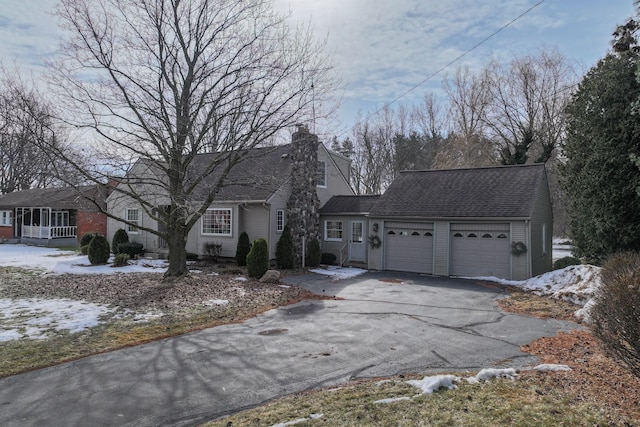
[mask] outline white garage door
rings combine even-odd
[[[491,276],[510,279],[510,247],[509,224],[451,224],[451,241],[450,274],[456,276]]]
[[[388,270],[424,273],[432,274],[433,270],[433,223],[426,223],[386,222],[385,227],[384,249],[385,257],[385,269]]]

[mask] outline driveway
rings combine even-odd
[[[500,288],[484,286],[469,280],[427,277],[417,275],[381,272],[338,281],[313,274],[288,278],[289,283],[303,286],[319,294],[334,295],[342,299],[312,300],[272,310],[246,322],[218,327],[173,338],[82,359],[77,361],[0,380],[0,426],[78,426],[82,425],[173,426],[195,425],[210,419],[260,404],[279,396],[319,387],[340,384],[354,379],[393,375],[407,372],[474,371],[487,367],[522,367],[536,364],[535,359],[518,348],[536,338],[575,328],[575,324],[552,320],[543,320],[500,312],[495,301],[505,295]]]

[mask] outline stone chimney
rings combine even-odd
[[[319,220],[319,201],[316,190],[318,157],[317,157],[319,142],[317,135],[310,133],[306,125],[298,124],[297,130],[292,136],[292,142],[291,159],[292,163],[291,176],[291,194],[287,204],[287,220],[292,236],[296,253],[297,265],[302,265],[303,241],[305,250],[312,239],[320,239]]]

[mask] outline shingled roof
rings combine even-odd
[[[326,204],[320,209],[320,214],[358,214],[369,213],[371,209],[379,199],[381,195],[337,195],[328,200]]]
[[[471,218],[527,218],[531,216],[534,202],[540,184],[545,177],[545,167],[541,164],[483,168],[417,171],[404,171],[396,178],[370,211],[370,216],[383,217]]]
[[[103,209],[105,205],[106,195],[106,189],[96,185],[79,187],[78,188],[70,187],[21,190],[0,196],[0,209],[11,209],[21,207],[47,207],[55,209],[76,209],[93,211],[97,209],[93,201],[97,202]]]

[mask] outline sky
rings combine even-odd
[[[276,8],[283,12],[290,12],[292,22],[310,22],[318,38],[326,38],[327,50],[333,57],[333,64],[343,83],[340,93],[342,102],[332,126],[339,132],[347,132],[355,123],[359,112],[364,118],[390,103],[394,108],[401,103],[406,106],[421,102],[425,92],[441,92],[443,78],[453,75],[458,66],[477,70],[492,57],[504,59],[531,54],[550,47],[558,50],[582,72],[586,71],[608,52],[612,31],[634,13],[633,0],[273,0]],[[51,12],[57,0],[0,0],[0,61],[6,66],[16,66],[24,73],[40,73],[44,71],[43,61],[55,54],[61,33]]]

